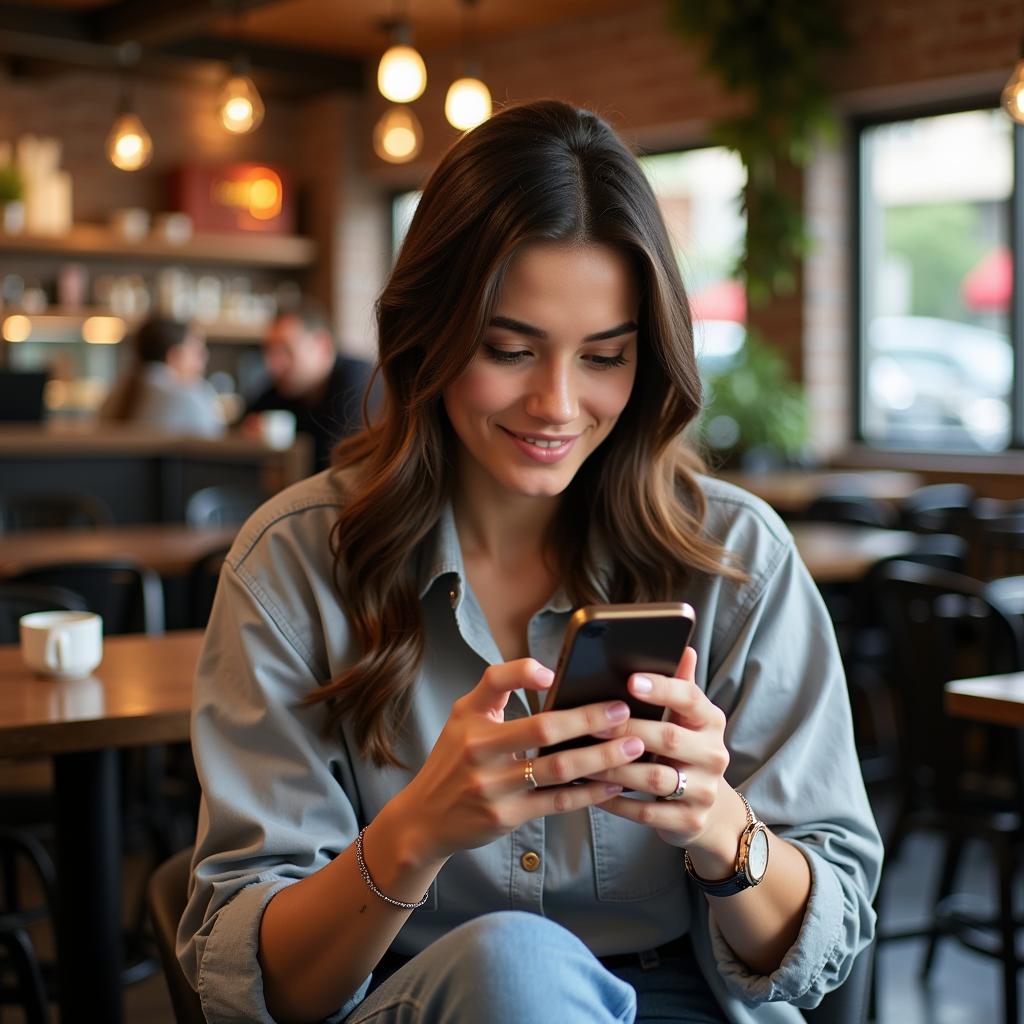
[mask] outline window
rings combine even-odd
[[[859,241],[860,436],[879,447],[983,452],[1005,450],[1015,438],[1013,403],[1014,360],[1012,339],[1014,144],[1013,124],[1000,109],[979,109],[866,126],[859,132],[860,208]]]
[[[703,373],[711,374],[725,368],[735,358],[745,339],[746,302],[744,284],[730,276],[745,240],[746,222],[740,205],[746,170],[737,154],[721,146],[644,156],[639,160],[651,182],[676,250],[677,258],[694,314],[697,354]]]

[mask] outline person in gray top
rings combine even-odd
[[[191,736],[203,793],[188,906],[178,931],[178,956],[209,1021],[541,1022],[668,1021],[793,1022],[843,980],[872,936],[881,847],[855,757],[847,691],[829,617],[783,523],[761,500],[707,476],[680,437],[701,408],[689,306],[655,197],[636,161],[604,120],[562,103],[547,101],[507,108],[457,141],[429,181],[377,311],[384,406],[375,422],[340,445],[334,467],[277,495],[242,527],[224,567],[196,680]],[[622,683],[635,698],[664,709],[663,722],[631,718],[622,700],[551,712],[539,710],[572,608],[592,603],[685,600],[697,610],[697,631],[674,676],[634,675]],[[585,735],[592,744],[541,756],[539,747]]]
[[[113,388],[101,411],[101,419],[129,423],[172,434],[219,438],[225,431],[225,423],[219,409],[216,392],[203,375],[208,359],[208,350],[202,334],[192,325],[165,317],[150,317],[137,328],[131,339],[132,361],[129,369]]]

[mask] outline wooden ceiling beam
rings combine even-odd
[[[281,0],[122,0],[114,5],[96,9],[86,16],[92,23],[98,40],[112,44],[134,41],[144,46],[159,46],[199,34],[207,30],[211,22],[226,17],[242,16],[246,11],[268,6]]]

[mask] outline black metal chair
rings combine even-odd
[[[185,519],[187,524],[194,527],[204,527],[240,525],[266,500],[266,494],[254,488],[246,488],[234,485],[214,485],[195,492],[188,499],[185,509]]]
[[[93,495],[75,492],[53,492],[49,493],[15,493],[0,498],[0,533],[41,528],[95,528],[114,524],[111,509],[100,499]]]
[[[894,508],[869,496],[850,494],[824,494],[814,499],[805,509],[802,518],[809,521],[842,523],[883,528],[895,528],[898,524],[898,517]]]
[[[23,830],[0,826],[0,851],[3,867],[3,885],[0,891],[0,1007],[13,1004],[19,1006],[27,1024],[46,1024],[49,1020],[49,996],[42,966],[37,956],[28,928],[33,922],[45,917],[52,919],[55,904],[55,873],[51,858],[39,840]],[[28,908],[22,906],[17,882],[19,861],[25,861],[37,877],[43,896],[43,904]],[[13,985],[7,980],[13,976]]]
[[[880,580],[889,565],[896,561],[911,562],[957,573],[963,572],[968,555],[968,544],[962,537],[940,534],[917,534],[906,550],[898,555],[878,560],[855,585],[848,621],[838,625],[837,632],[851,695],[861,769],[867,783],[896,779],[900,769],[900,728],[897,718],[890,667],[892,657],[889,628],[881,609],[879,597]]]
[[[975,498],[975,491],[970,485],[959,483],[942,483],[921,487],[903,499],[899,507],[901,524],[904,529],[927,533],[964,534]]]
[[[69,588],[85,598],[89,610],[100,614],[104,621],[104,634],[111,635],[143,632],[154,636],[164,632],[164,596],[160,577],[152,570],[127,559],[107,561],[90,561],[47,564],[23,571],[10,578],[12,582]]]
[[[177,928],[186,906],[193,846],[178,851],[157,867],[150,877],[146,895],[148,908],[177,1024],[206,1024],[198,994],[192,988],[185,977],[175,953]]]
[[[1002,965],[1006,1024],[1018,1024],[1017,972],[1022,963],[1015,950],[1016,924],[1013,901],[1015,858],[1024,837],[1024,752],[1019,734],[954,719],[944,709],[944,684],[952,679],[1024,669],[1024,624],[992,598],[985,585],[974,579],[926,566],[896,561],[884,567],[878,579],[882,610],[890,629],[903,744],[901,801],[894,828],[886,844],[889,860],[897,858],[903,837],[915,830],[937,831],[945,842],[944,859],[929,921],[923,927],[881,937],[891,939],[928,937],[922,973],[927,978],[939,939],[950,934],[973,950],[998,958]],[[991,916],[960,907],[952,897],[963,844],[970,839],[982,839],[991,845],[998,867],[998,914]]]
[[[19,643],[19,619],[23,616],[34,612],[51,610],[74,611],[88,611],[87,601],[81,595],[65,587],[0,581],[0,644]]]

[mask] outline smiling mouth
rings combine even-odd
[[[523,442],[542,449],[558,449],[564,447],[573,441],[576,437],[568,437],[557,439],[551,439],[539,438],[514,432],[502,427],[507,433]]]

